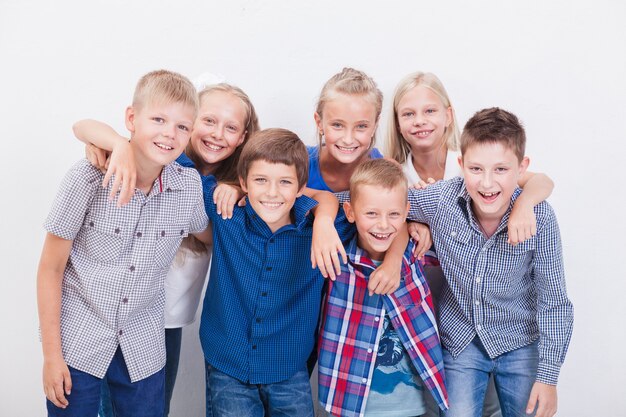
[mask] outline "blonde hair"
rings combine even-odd
[[[389,159],[379,158],[381,159],[370,159],[360,164],[353,173],[350,179],[350,197],[352,201],[355,201],[358,195],[359,187],[365,185],[379,186],[385,189],[389,190],[399,186],[403,186],[407,199],[408,182],[401,165],[397,162]]]
[[[407,92],[418,86],[422,85],[433,91],[439,98],[445,108],[450,108],[452,113],[452,120],[449,126],[445,130],[442,146],[446,145],[449,150],[456,151],[459,149],[459,139],[460,135],[455,113],[454,108],[442,83],[436,75],[426,72],[416,72],[406,76],[400,81],[395,90],[391,111],[389,115],[386,145],[386,154],[401,164],[405,162],[410,151],[410,147],[406,140],[402,136],[398,122],[398,106],[400,101]]]
[[[198,98],[197,93],[192,83],[184,76],[178,73],[166,70],[156,70],[148,73],[141,77],[136,86],[133,98],[132,106],[139,110],[149,103],[181,103],[189,106],[194,109],[194,118],[196,117],[198,109]]]
[[[374,106],[376,115],[375,122],[378,122],[382,109],[383,97],[382,93],[373,79],[363,72],[346,66],[341,72],[334,75],[324,84],[319,97],[316,108],[316,112],[321,119],[323,115],[323,109],[326,103],[334,98],[337,93],[348,95],[355,95],[362,96],[369,99]],[[317,131],[319,147],[322,145],[322,134]],[[369,147],[373,148],[375,141],[375,132]]]
[[[218,167],[214,174],[217,180],[230,183],[238,183],[237,172],[237,166],[243,147],[252,135],[259,131],[260,128],[257,113],[248,95],[238,87],[225,83],[217,83],[219,84],[210,85],[201,90],[198,94],[198,98],[201,103],[203,98],[215,92],[224,92],[232,95],[240,99],[244,108],[246,115],[244,122],[244,126],[245,134],[242,142],[229,157],[220,162]],[[188,147],[189,154],[194,155],[191,140]]]

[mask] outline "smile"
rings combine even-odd
[[[161,149],[165,150],[169,150],[168,151],[173,149],[173,147],[168,146],[161,143],[155,143],[155,145]]]
[[[371,237],[372,236],[377,240],[385,241],[389,239],[392,234],[393,233],[384,233],[386,234],[376,233],[370,232]]]
[[[337,145],[335,145],[335,147],[344,153],[353,153],[358,147],[359,146],[351,147],[345,147]]]
[[[261,201],[260,203],[265,207],[271,209],[276,209],[283,205],[285,203],[279,202],[265,202]]]
[[[207,141],[202,141],[205,146],[210,150],[217,152],[222,150],[225,147],[217,145]]]
[[[420,130],[422,131],[416,131],[411,134],[420,138],[425,138],[429,136],[434,130]]]
[[[500,194],[500,192],[481,192],[479,191],[480,196],[484,199],[488,201],[494,201]]]

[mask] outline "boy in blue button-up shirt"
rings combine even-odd
[[[572,332],[573,308],[566,293],[560,234],[555,215],[547,201],[537,204],[534,210],[537,226],[532,238],[516,246],[507,243],[507,223],[513,205],[521,191],[517,186],[517,180],[526,171],[529,161],[524,155],[526,133],[515,115],[497,108],[479,111],[467,123],[461,138],[461,156],[459,160],[464,177],[439,182],[423,190],[410,190],[411,217],[430,224],[437,253],[448,283],[439,302],[440,324],[450,408],[443,414],[447,417],[480,416],[489,374],[494,374],[496,386],[503,411],[515,416],[535,413],[542,417],[555,415],[557,402],[556,387],[559,371],[565,357]]]
[[[242,188],[247,194],[247,206],[235,208],[231,219],[222,219],[213,200],[214,177],[203,177],[206,210],[213,227],[214,255],[202,313],[200,337],[207,365],[207,385],[214,416],[263,416],[266,409],[272,415],[313,416],[313,406],[306,363],[313,346],[314,331],[317,323],[323,279],[318,269],[312,269],[310,259],[313,219],[309,212],[316,207],[317,202],[303,194],[308,172],[308,155],[305,146],[295,134],[283,129],[267,129],[256,134],[243,149],[238,168]],[[316,214],[316,222],[335,218],[338,206],[332,194],[321,191],[329,197],[329,206],[321,205]],[[339,235],[344,241],[353,233],[344,216],[339,213],[335,223]],[[333,228],[332,220],[325,224]]]

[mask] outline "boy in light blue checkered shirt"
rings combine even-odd
[[[554,416],[557,404],[556,385],[572,333],[573,309],[566,292],[559,228],[553,210],[547,202],[538,202],[534,209],[537,225],[533,238],[515,246],[508,243],[507,224],[513,205],[521,191],[517,186],[518,179],[527,169],[529,161],[525,155],[525,131],[516,116],[499,108],[478,111],[467,123],[461,138],[461,156],[459,160],[464,177],[439,182],[422,190],[410,189],[411,217],[430,224],[437,253],[449,285],[445,288],[440,301],[440,326],[450,407],[443,415],[447,417],[469,416],[480,417],[489,375],[493,373],[504,417],[528,415]]]

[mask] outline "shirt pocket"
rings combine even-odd
[[[168,268],[172,263],[178,249],[183,239],[190,233],[187,225],[165,225],[157,228],[156,232],[155,255],[155,262],[158,267],[163,268]]]
[[[106,220],[94,218],[88,216],[85,220],[80,237],[76,238],[81,240],[86,256],[90,259],[101,264],[109,265],[114,264],[118,261],[121,255],[124,243],[124,237],[127,231],[127,227],[125,223],[121,222],[107,222]]]

